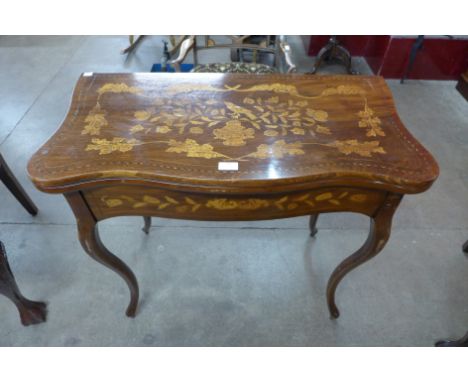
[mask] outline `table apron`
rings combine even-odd
[[[97,220],[120,216],[150,216],[194,220],[225,221],[260,220],[283,218],[326,212],[355,212],[372,216],[384,201],[388,193],[386,191],[365,189],[350,187],[338,187],[320,188],[308,191],[268,194],[234,195],[198,193],[191,193],[146,187],[122,185],[118,186],[93,188],[80,191]]]

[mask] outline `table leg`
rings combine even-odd
[[[151,228],[151,217],[149,216],[145,216],[143,217],[144,221],[144,227],[141,229],[147,234],[149,234],[150,226]]]
[[[391,224],[393,215],[401,200],[402,195],[389,193],[387,197],[371,218],[371,224],[369,236],[361,248],[343,261],[339,265],[333,272],[328,282],[327,289],[327,300],[330,313],[333,318],[338,318],[340,313],[335,303],[335,292],[338,285],[345,275],[355,268],[378,254],[383,248],[389,238],[391,231]]]
[[[315,236],[318,230],[317,231],[316,225],[319,215],[320,214],[314,214],[310,216],[309,224],[310,232],[310,236],[313,237]]]
[[[139,287],[135,276],[128,266],[121,260],[109,251],[103,244],[99,236],[97,221],[88,206],[82,195],[78,192],[66,194],[66,198],[72,209],[76,217],[80,242],[84,250],[88,253],[90,257],[117,273],[124,279],[128,286],[130,291],[130,301],[125,314],[130,317],[135,317],[139,298]]]
[[[20,317],[22,324],[26,326],[40,323],[46,321],[47,312],[45,303],[41,302],[32,301],[25,298],[20,291],[16,283],[15,279],[8,262],[5,249],[2,242],[0,242],[0,294],[2,294],[13,302],[19,311]]]

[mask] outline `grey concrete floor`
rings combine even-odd
[[[0,295],[0,346],[126,346],[214,345],[221,346],[432,346],[436,339],[462,336],[468,329],[468,260],[460,248],[468,237],[468,105],[455,89],[455,82],[411,81],[404,85],[389,80],[401,118],[413,134],[434,154],[441,168],[440,178],[427,193],[405,197],[395,217],[392,237],[382,253],[347,276],[337,290],[337,299],[342,315],[338,320],[330,320],[325,299],[326,282],[334,267],[364,241],[368,228],[367,218],[351,214],[330,214],[319,217],[317,238],[309,239],[306,217],[270,221],[218,223],[155,219],[151,234],[143,235],[140,218],[118,218],[102,222],[102,237],[107,246],[129,264],[139,279],[142,298],[138,316],[131,320],[124,315],[129,293],[121,279],[86,256],[78,243],[73,217],[63,198],[38,192],[27,178],[26,165],[31,155],[56,129],[66,113],[74,85],[81,72],[118,72],[149,71],[153,63],[159,62],[162,37],[152,37],[143,42],[135,54],[127,60],[118,53],[126,44],[126,37],[0,37],[0,151],[40,209],[38,217],[30,217],[0,183],[0,239],[6,244],[11,265],[21,289],[27,297],[48,301],[49,307],[48,322],[25,328],[21,326],[14,306]],[[290,37],[300,72],[312,69],[313,59],[306,56],[300,37]],[[364,61],[357,58],[353,63],[360,73],[371,73]],[[325,72],[339,72],[343,68],[330,66]]]

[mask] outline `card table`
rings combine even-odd
[[[318,214],[347,211],[367,215],[370,219],[370,233],[362,247],[339,264],[330,277],[327,288],[327,301],[331,317],[339,317],[339,311],[335,303],[335,289],[346,274],[381,251],[390,237],[392,217],[404,194],[424,193],[438,177],[438,166],[432,156],[406,129],[398,116],[391,93],[383,78],[375,76],[347,76],[216,74],[106,74],[84,73],[77,83],[69,111],[60,128],[33,156],[28,165],[29,174],[36,187],[44,192],[64,195],[76,217],[79,239],[84,249],[91,257],[119,274],[129,286],[131,298],[125,314],[134,317],[140,296],[136,277],[127,265],[108,250],[100,240],[97,222],[119,216],[141,216],[145,218],[145,232],[149,230],[152,217],[216,221],[259,220],[310,215],[310,232],[315,235]]]

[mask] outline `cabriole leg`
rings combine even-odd
[[[139,287],[135,276],[128,266],[121,260],[109,251],[103,244],[100,239],[97,225],[97,221],[86,203],[83,197],[78,191],[74,193],[66,194],[66,198],[72,209],[76,217],[77,221],[79,237],[82,246],[87,253],[95,260],[114,271],[122,277],[128,285],[130,292],[130,301],[125,314],[130,317],[135,317],[139,296]]]
[[[401,200],[402,195],[396,194],[389,194],[384,202],[373,216],[371,216],[371,224],[369,236],[362,247],[342,262],[333,272],[328,282],[327,291],[327,300],[330,313],[333,318],[338,318],[340,313],[335,303],[335,292],[338,285],[345,275],[355,268],[378,254],[382,249],[389,238],[391,230],[391,224],[393,215]]]

